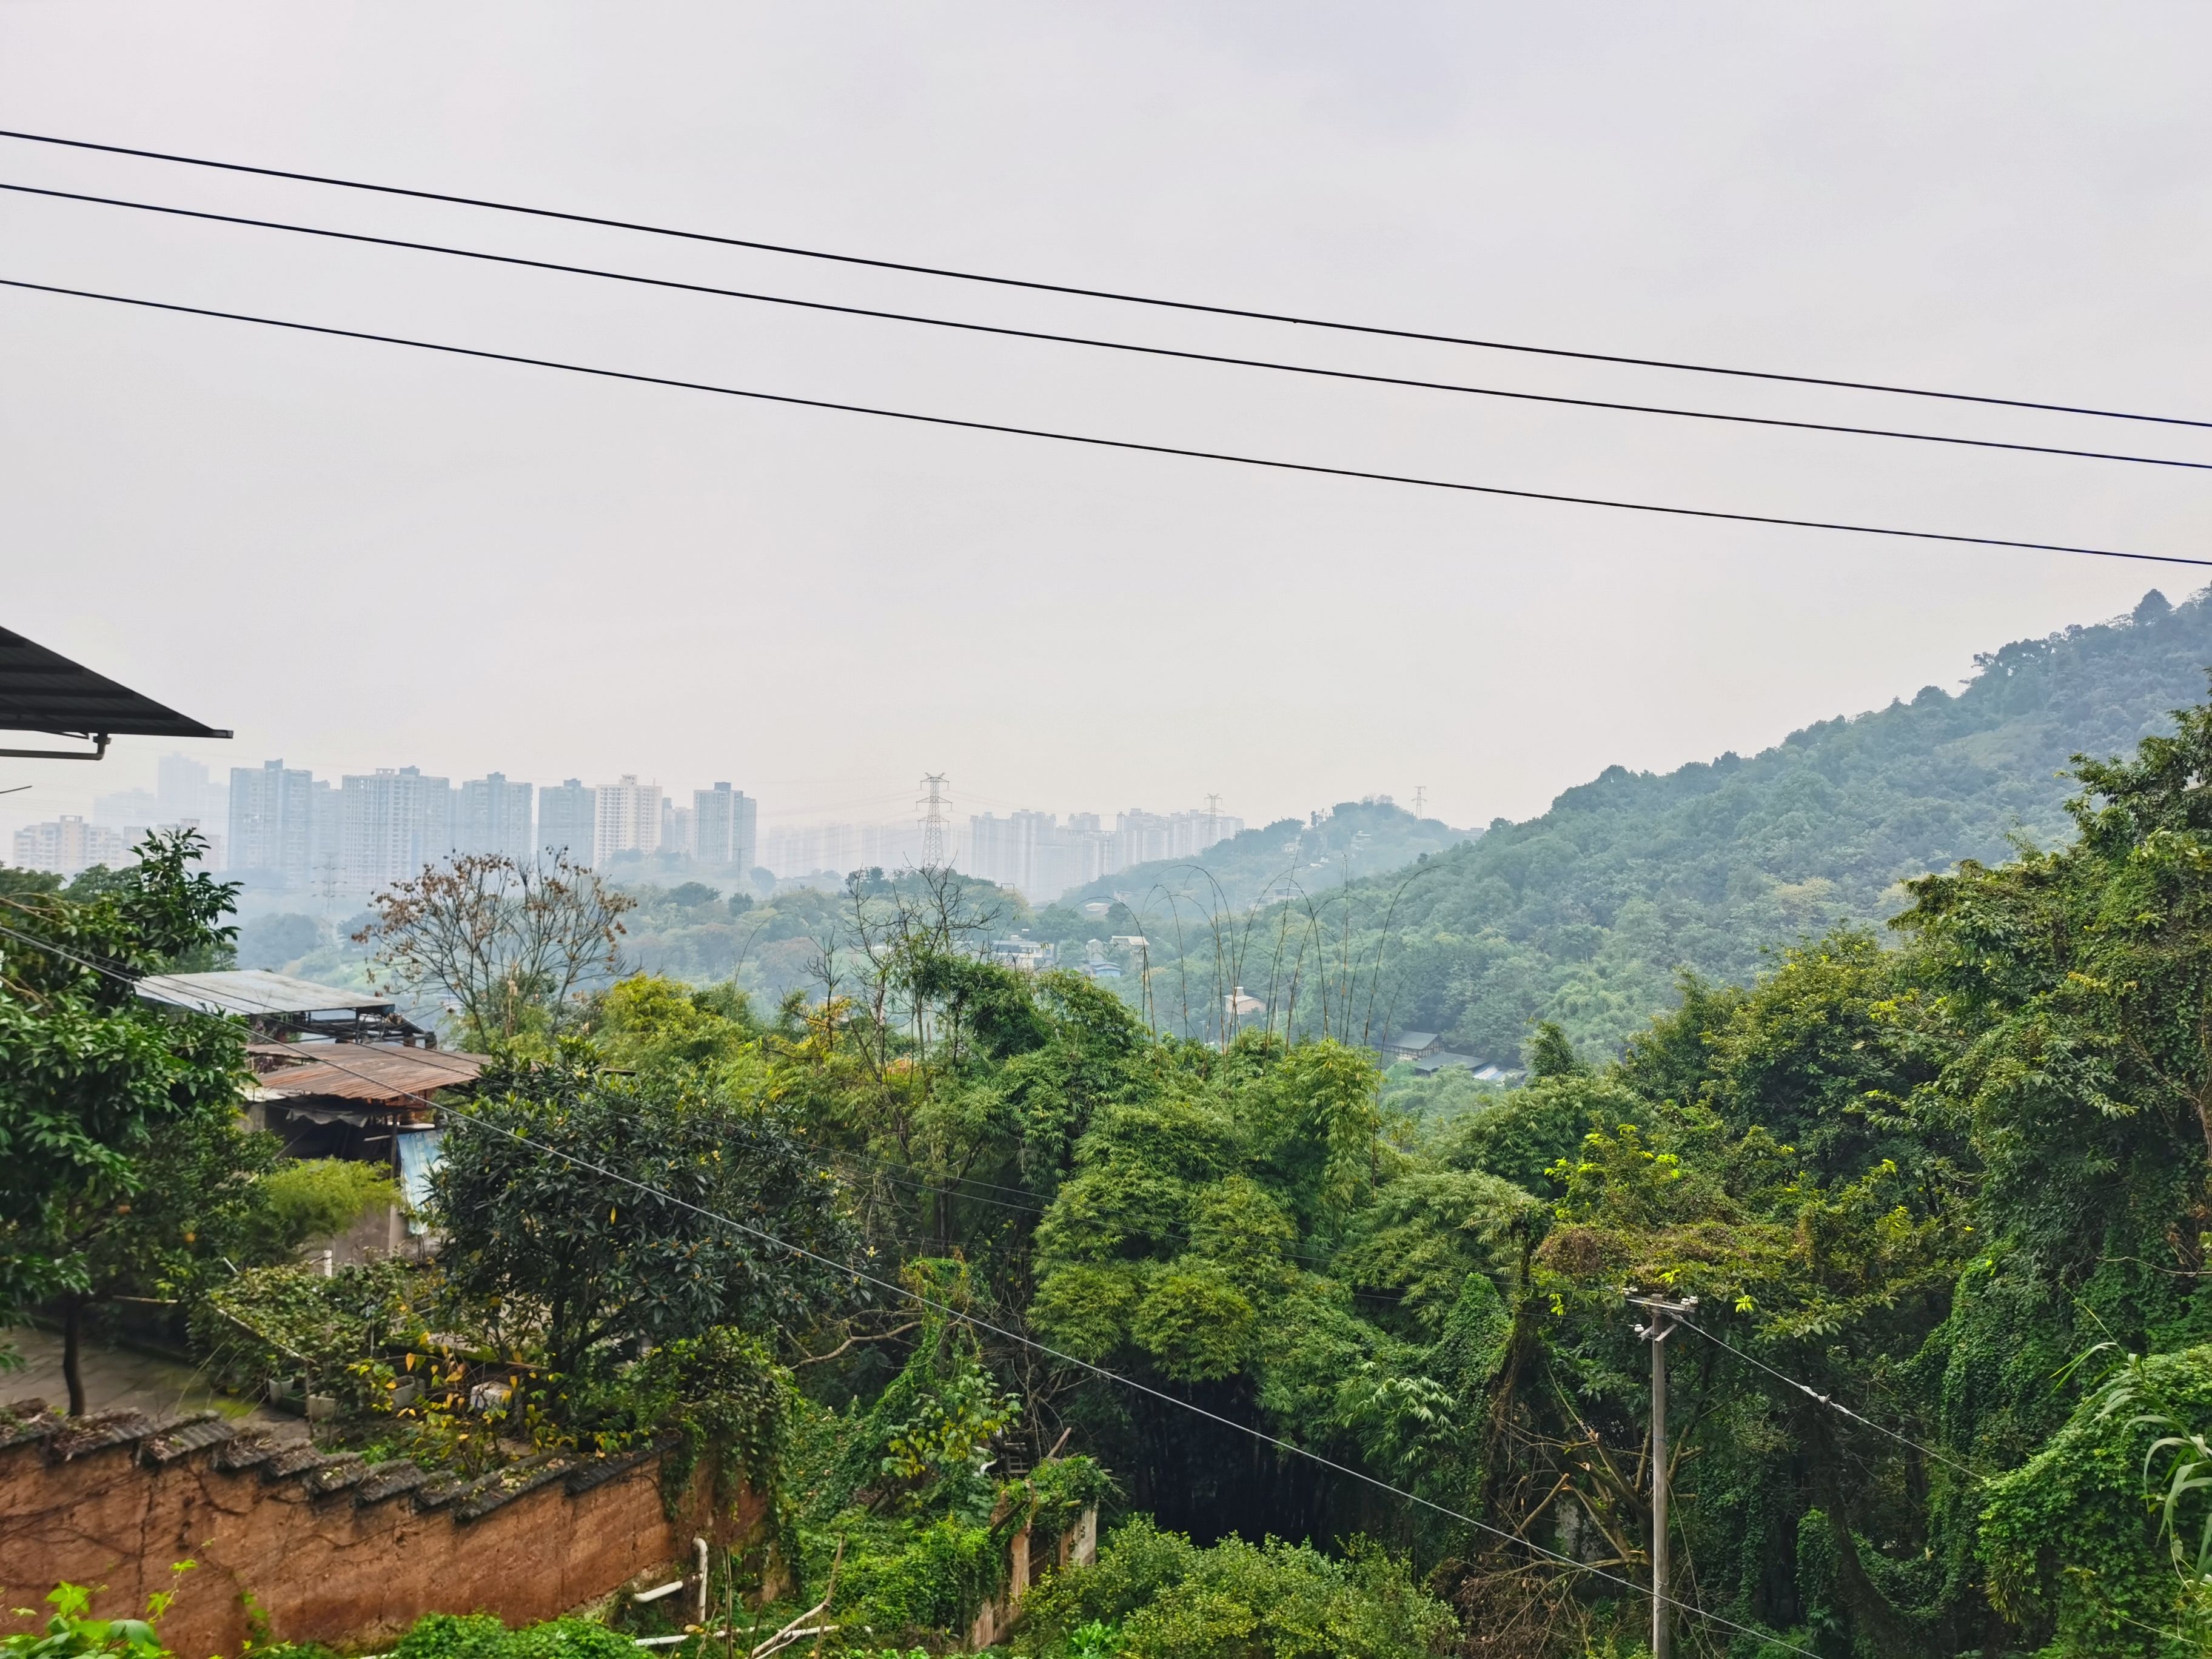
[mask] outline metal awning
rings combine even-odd
[[[387,994],[320,985],[268,970],[227,970],[205,973],[147,975],[136,982],[137,994],[143,999],[216,1015],[273,1016],[279,1015],[355,1017],[364,1013],[387,1014],[396,1012],[396,1000]]]
[[[112,735],[148,735],[176,738],[228,738],[233,732],[206,726],[9,630],[0,629],[0,730],[39,732],[91,741],[97,746],[90,752],[40,750],[0,750],[0,757],[99,759]]]
[[[436,1039],[402,1015],[397,1000],[387,993],[320,985],[266,970],[227,970],[210,973],[148,975],[135,983],[137,995],[149,1002],[200,1013],[244,1018],[257,1036],[264,1038],[305,1038],[308,1044],[394,1042],[434,1049]],[[256,1062],[280,1063],[285,1054],[256,1052]],[[274,1044],[256,1044],[257,1050]]]

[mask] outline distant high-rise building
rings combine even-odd
[[[455,846],[464,853],[507,855],[520,860],[527,860],[534,854],[532,815],[533,787],[529,782],[513,782],[495,771],[483,779],[465,781],[459,787]]]
[[[285,887],[305,887],[309,882],[314,844],[313,780],[307,769],[288,769],[277,759],[257,768],[233,768],[228,794],[227,855],[229,870]]]
[[[917,866],[923,852],[921,828],[909,822],[883,824],[832,823],[810,825],[770,827],[761,838],[757,861],[779,876],[808,876],[827,872],[842,876],[869,866],[891,870]],[[739,866],[750,872],[751,865]]]
[[[696,816],[693,808],[675,806],[670,798],[664,796],[662,805],[662,828],[659,850],[663,854],[679,854],[696,856],[693,838]]]
[[[122,834],[116,829],[87,822],[81,815],[62,815],[58,820],[33,824],[16,830],[13,838],[13,862],[20,868],[72,876],[95,865],[120,866],[127,852]]]
[[[313,781],[308,794],[311,830],[309,868],[312,887],[331,897],[344,886],[342,803],[341,792],[325,779]]]
[[[223,785],[211,780],[208,766],[182,753],[162,757],[157,765],[157,815],[162,821],[177,822],[193,818],[206,825],[218,824],[227,821],[227,791]]]
[[[1194,811],[1160,815],[1134,809],[1117,815],[1115,835],[1120,868],[1168,859],[1192,857],[1215,844],[1240,834],[1244,827],[1242,818],[1214,811]]]
[[[991,812],[971,817],[965,866],[976,876],[1019,890],[1032,900],[1047,901],[1086,879],[1085,851],[1089,833],[1073,823],[1063,828],[1052,813],[1023,810],[1001,819]]]
[[[695,856],[705,863],[732,866],[747,874],[756,865],[757,803],[744,792],[735,790],[726,781],[693,793],[692,836]]]
[[[200,836],[201,845],[196,861],[210,871],[227,868],[227,846],[225,834],[191,817],[159,823],[125,824],[118,831],[125,860],[135,863],[137,850],[151,833],[172,836],[189,830]]]
[[[980,878],[1017,889],[1033,902],[1048,902],[1072,888],[1143,862],[1190,857],[1242,831],[1243,820],[1215,811],[1189,811],[1166,815],[1133,811],[1119,814],[1115,830],[1104,830],[1097,814],[1072,814],[1064,826],[1050,813],[1021,811],[1002,818],[990,812],[972,817],[960,866]]]
[[[604,869],[617,853],[633,850],[647,854],[659,849],[662,828],[662,789],[659,784],[640,784],[635,775],[623,775],[616,784],[600,786],[596,789],[592,863]]]
[[[95,795],[92,819],[94,824],[112,828],[149,823],[161,816],[160,799],[155,793],[137,787]]]
[[[537,848],[548,858],[566,854],[574,864],[590,864],[594,858],[596,827],[596,792],[573,777],[558,786],[548,786],[538,791]]]
[[[416,767],[343,776],[340,794],[340,878],[346,889],[359,893],[417,876],[426,866],[443,860],[454,850],[453,787],[447,778],[424,776]]]

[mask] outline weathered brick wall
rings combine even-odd
[[[170,1587],[173,1561],[195,1560],[161,1628],[168,1645],[185,1659],[238,1651],[248,1633],[247,1592],[264,1613],[275,1638],[377,1647],[427,1612],[490,1611],[514,1624],[545,1619],[601,1597],[645,1572],[684,1560],[706,1516],[696,1501],[673,1522],[664,1513],[655,1451],[611,1459],[554,1455],[471,1481],[430,1474],[405,1462],[373,1465],[239,1430],[210,1413],[156,1421],[127,1411],[72,1421],[41,1413],[0,1432],[0,1608],[35,1606],[58,1580],[106,1586],[94,1609],[110,1617],[139,1613],[150,1592]]]

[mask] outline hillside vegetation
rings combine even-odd
[[[1612,1051],[1674,1000],[1680,969],[1738,984],[1753,978],[1771,950],[1838,924],[1884,921],[1906,904],[1900,882],[1966,860],[2002,860],[2015,837],[2047,848],[2070,836],[2064,769],[2075,753],[2109,757],[2172,726],[2169,711],[2200,700],[2212,655],[2212,606],[2202,594],[2176,607],[2154,591],[2126,617],[2011,644],[1977,658],[1978,674],[1955,696],[1932,685],[1880,711],[1818,722],[1749,758],[1731,753],[1661,775],[1613,767],[1525,823],[1495,822],[1485,834],[1293,915],[1238,919],[1236,978],[1267,994],[1273,1019],[1281,1021],[1297,981],[1299,1029],[1321,1018],[1317,962],[1336,976],[1331,1027],[1357,1040],[1386,1024],[1444,1032],[1453,1048],[1491,1059],[1517,1057],[1538,1020],[1556,1019],[1582,1047]],[[1188,951],[1193,1007],[1216,1008],[1211,938]],[[1167,1008],[1159,975],[1176,971],[1154,930],[1154,1004]]]
[[[1385,798],[1338,804],[1329,810],[1249,828],[1194,857],[1144,862],[1069,891],[1059,901],[1059,908],[1077,908],[1088,901],[1120,899],[1143,913],[1200,915],[1219,905],[1240,909],[1273,893],[1327,892],[1347,879],[1382,876],[1428,854],[1470,840],[1480,832],[1454,830],[1439,819],[1421,817]]]

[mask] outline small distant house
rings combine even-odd
[[[277,1136],[288,1158],[337,1158],[376,1164],[398,1182],[409,1207],[423,1202],[441,1139],[435,1108],[442,1092],[474,1084],[489,1057],[436,1048],[434,1035],[404,1018],[389,995],[324,986],[268,971],[240,971],[147,976],[136,988],[140,998],[158,1006],[244,1018],[252,1036],[246,1053],[256,1078],[246,1092],[243,1115],[249,1127]],[[329,1260],[339,1263],[421,1248],[422,1230],[393,1206],[331,1243]]]
[[[1055,959],[1055,949],[1052,943],[1033,940],[1018,933],[1007,939],[993,941],[988,947],[991,958],[999,964],[1024,972],[1036,973],[1052,968]]]
[[[337,1158],[386,1164],[403,1182],[410,1171],[403,1144],[414,1135],[428,1135],[435,1146],[437,1097],[442,1091],[473,1083],[489,1060],[481,1054],[356,1044],[337,1046],[271,1042],[249,1045],[249,1057],[258,1073],[246,1112],[251,1126],[278,1135],[289,1157]]]
[[[1504,1084],[1519,1079],[1523,1073],[1518,1069],[1508,1068],[1478,1056],[1439,1048],[1412,1062],[1416,1073],[1425,1076],[1452,1069],[1465,1070],[1478,1080],[1488,1083]]]
[[[1421,1075],[1431,1075],[1447,1069],[1462,1069],[1473,1073],[1479,1073],[1489,1064],[1479,1057],[1439,1048],[1413,1061],[1415,1071]]]
[[[1405,1030],[1398,1033],[1386,1040],[1382,1048],[1382,1057],[1386,1066],[1404,1061],[1418,1062],[1443,1052],[1443,1041],[1439,1034],[1424,1031]]]

